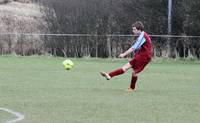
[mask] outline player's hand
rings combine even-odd
[[[125,56],[123,53],[118,56],[120,58],[124,58]]]

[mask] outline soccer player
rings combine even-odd
[[[123,58],[129,54],[133,52],[134,54],[132,59],[127,63],[120,68],[115,70],[108,73],[101,71],[100,74],[108,80],[109,80],[113,77],[124,73],[129,69],[131,68],[133,69],[131,81],[130,85],[127,91],[131,92],[135,89],[136,85],[137,77],[138,79],[137,74],[140,73],[151,60],[152,52],[152,47],[151,40],[149,36],[146,32],[143,31],[144,26],[143,26],[142,22],[138,21],[132,25],[132,31],[134,35],[138,36],[136,41],[135,42],[128,50],[118,56],[119,58]]]

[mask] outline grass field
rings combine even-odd
[[[137,89],[134,93],[129,93],[125,91],[128,87],[131,75],[131,70],[124,74],[107,81],[99,75],[98,71],[101,70],[109,71],[119,67],[124,64],[127,60],[97,59],[72,59],[76,65],[72,70],[68,71],[64,70],[61,64],[64,58],[44,57],[39,57],[35,56],[31,57],[22,57],[4,56],[0,58],[0,108],[7,108],[19,112],[25,116],[25,119],[18,123],[199,123],[200,119],[200,63],[192,61],[153,62],[147,66],[144,72],[139,75],[139,79],[137,85]],[[0,123],[3,123],[15,117],[8,113],[0,110]]]

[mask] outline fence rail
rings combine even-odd
[[[28,35],[32,36],[36,35],[37,36],[66,36],[81,37],[128,37],[135,36],[137,35],[123,34],[108,34],[104,35],[90,34],[63,34],[59,33],[61,34],[57,33],[0,33],[0,35],[21,35],[30,36]],[[162,37],[171,38],[169,37],[174,38],[200,38],[200,36],[196,35],[192,36],[194,35],[148,35],[151,37]]]

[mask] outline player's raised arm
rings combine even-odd
[[[144,37],[144,33],[143,30],[140,34],[140,36],[139,36],[134,44],[135,45],[133,45],[126,51],[118,56],[119,58],[123,58],[134,51],[135,51],[139,50],[141,46],[145,43],[146,39]]]

